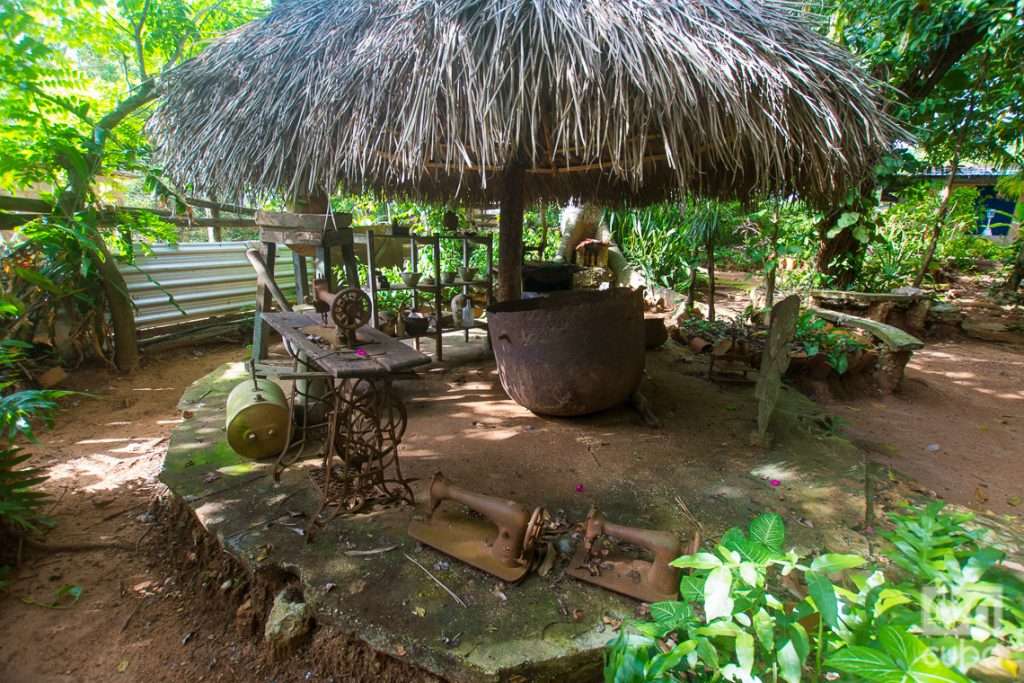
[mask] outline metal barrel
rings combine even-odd
[[[246,380],[235,387],[228,396],[226,407],[226,430],[228,443],[235,452],[244,457],[252,459],[261,459],[279,455],[283,450],[287,436],[289,414],[287,400],[281,388],[269,379],[258,379],[255,384],[252,380]]]

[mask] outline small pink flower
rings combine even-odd
[[[770,485],[773,487],[777,487],[781,486],[781,481],[777,479],[774,479],[770,480]]]
[[[580,483],[575,485],[575,491],[578,493],[583,493],[585,489],[584,484]]]
[[[357,348],[354,352],[357,356],[361,357],[365,357],[368,355],[365,349],[361,348]]]

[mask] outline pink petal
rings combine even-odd
[[[358,348],[355,351],[356,356],[365,357],[367,356],[367,352],[362,348]]]
[[[583,493],[585,489],[584,485],[582,484],[577,484],[575,487],[575,491],[578,493]]]
[[[781,486],[781,481],[777,479],[774,479],[770,480],[770,485],[773,487],[777,487]]]

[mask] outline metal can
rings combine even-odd
[[[255,383],[251,380],[246,380],[235,387],[229,394],[226,405],[226,430],[228,443],[235,452],[244,457],[252,459],[260,459],[279,455],[285,446],[288,430],[289,413],[287,400],[281,388],[269,379],[258,379]]]

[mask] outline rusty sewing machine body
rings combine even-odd
[[[311,302],[316,312],[320,314],[322,322],[325,327],[333,323],[335,330],[334,339],[329,339],[333,348],[347,347],[351,348],[357,345],[356,331],[369,322],[371,313],[371,304],[369,296],[359,288],[354,287],[344,288],[337,292],[331,292],[326,281],[318,279],[314,283],[314,295]]]
[[[566,572],[573,577],[646,602],[653,602],[678,599],[680,571],[669,563],[682,554],[680,540],[673,534],[668,532],[628,526],[610,522],[596,509],[592,508],[585,524],[584,536]],[[602,546],[608,536],[641,547],[654,555],[652,561],[617,556]]]
[[[474,492],[452,484],[440,473],[436,473],[432,479],[429,491],[429,511],[426,519],[413,519],[408,529],[409,535],[421,542],[460,560],[509,582],[516,582],[525,577],[531,567],[536,541],[541,531],[544,512],[539,506],[531,512],[517,502]],[[442,502],[450,500],[465,505],[485,519],[480,519],[439,509]]]

